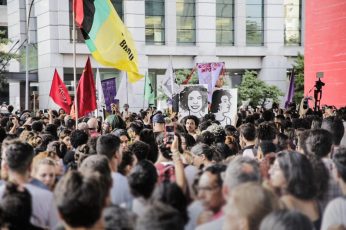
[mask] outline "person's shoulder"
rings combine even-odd
[[[223,216],[219,218],[206,223],[198,226],[196,229],[197,230],[208,230],[212,229],[215,230],[222,229],[223,224],[224,220],[224,216]]]
[[[42,197],[46,198],[54,196],[52,195],[54,194],[50,191],[46,189],[44,189],[35,185],[31,184],[27,183],[29,184],[25,184],[25,186],[31,194],[33,196]]]
[[[334,199],[329,202],[326,208],[326,213],[328,210],[335,211],[342,209],[345,209],[346,211],[346,197],[338,197]]]

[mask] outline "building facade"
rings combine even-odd
[[[229,87],[233,87],[240,82],[242,73],[246,70],[258,70],[258,76],[270,84],[276,85],[285,93],[288,86],[287,72],[291,69],[297,54],[304,52],[304,0],[145,0],[111,0],[114,6],[133,36],[138,51],[140,73],[149,75],[156,89],[159,88],[159,79],[165,72],[171,60],[174,69],[193,69],[196,63],[209,62],[225,62],[227,79],[229,79]],[[71,0],[7,0],[9,38],[13,41],[26,41],[26,27],[31,2],[33,6],[30,16],[28,35],[29,47],[29,70],[33,77],[31,81],[30,94],[36,93],[36,107],[42,109],[55,106],[48,96],[55,68],[73,93],[73,57]],[[128,103],[135,112],[144,106],[144,79],[134,84],[123,84],[126,79],[126,74],[113,69],[101,66],[92,60],[93,69],[99,68],[102,79],[114,79],[118,93],[122,90],[125,96],[120,98],[120,104]],[[79,32],[77,31],[76,59],[77,65],[77,75],[81,74],[89,52]],[[19,85],[23,83],[13,81],[10,85],[10,103],[18,107],[23,106],[17,98],[24,94]],[[25,69],[22,61],[13,61],[9,68],[11,72],[23,72]]]

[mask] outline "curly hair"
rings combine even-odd
[[[196,91],[200,93],[202,97],[202,101],[205,102],[207,102],[208,96],[208,94],[207,89],[202,86],[198,85],[194,85],[194,86],[185,87],[180,93],[180,105],[182,109],[189,111],[188,102],[188,98],[191,92]],[[201,111],[202,110],[205,110],[207,107],[207,103],[203,103]]]

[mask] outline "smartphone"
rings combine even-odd
[[[48,109],[44,109],[44,114],[48,114]]]
[[[169,125],[165,126],[165,136],[166,144],[171,144],[173,142],[174,138],[174,133],[175,129],[173,125]]]

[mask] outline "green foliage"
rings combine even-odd
[[[294,66],[295,74],[295,94],[293,99],[296,104],[299,104],[304,96],[304,56],[299,53],[298,52],[297,60],[296,58]]]
[[[255,71],[245,71],[244,75],[243,76],[242,82],[238,88],[239,98],[242,102],[243,101],[250,99],[250,103],[252,106],[263,105],[266,103],[267,99],[273,99],[274,102],[279,102],[279,97],[284,95],[283,94],[280,90],[279,90],[277,86],[269,85],[267,84],[263,81],[258,78],[257,77],[257,72]]]
[[[187,78],[190,74],[191,73],[191,69],[178,69],[176,70],[175,71],[175,75],[177,84],[179,85],[183,84],[183,83]],[[198,80],[197,71],[195,71],[192,76],[188,84],[198,84]]]
[[[6,47],[5,47],[10,41],[5,36],[5,31],[0,31],[0,91],[4,89],[7,85],[7,81],[5,78],[4,74],[6,71],[6,67],[8,64],[8,63],[10,60],[18,57],[18,55],[6,52]]]

